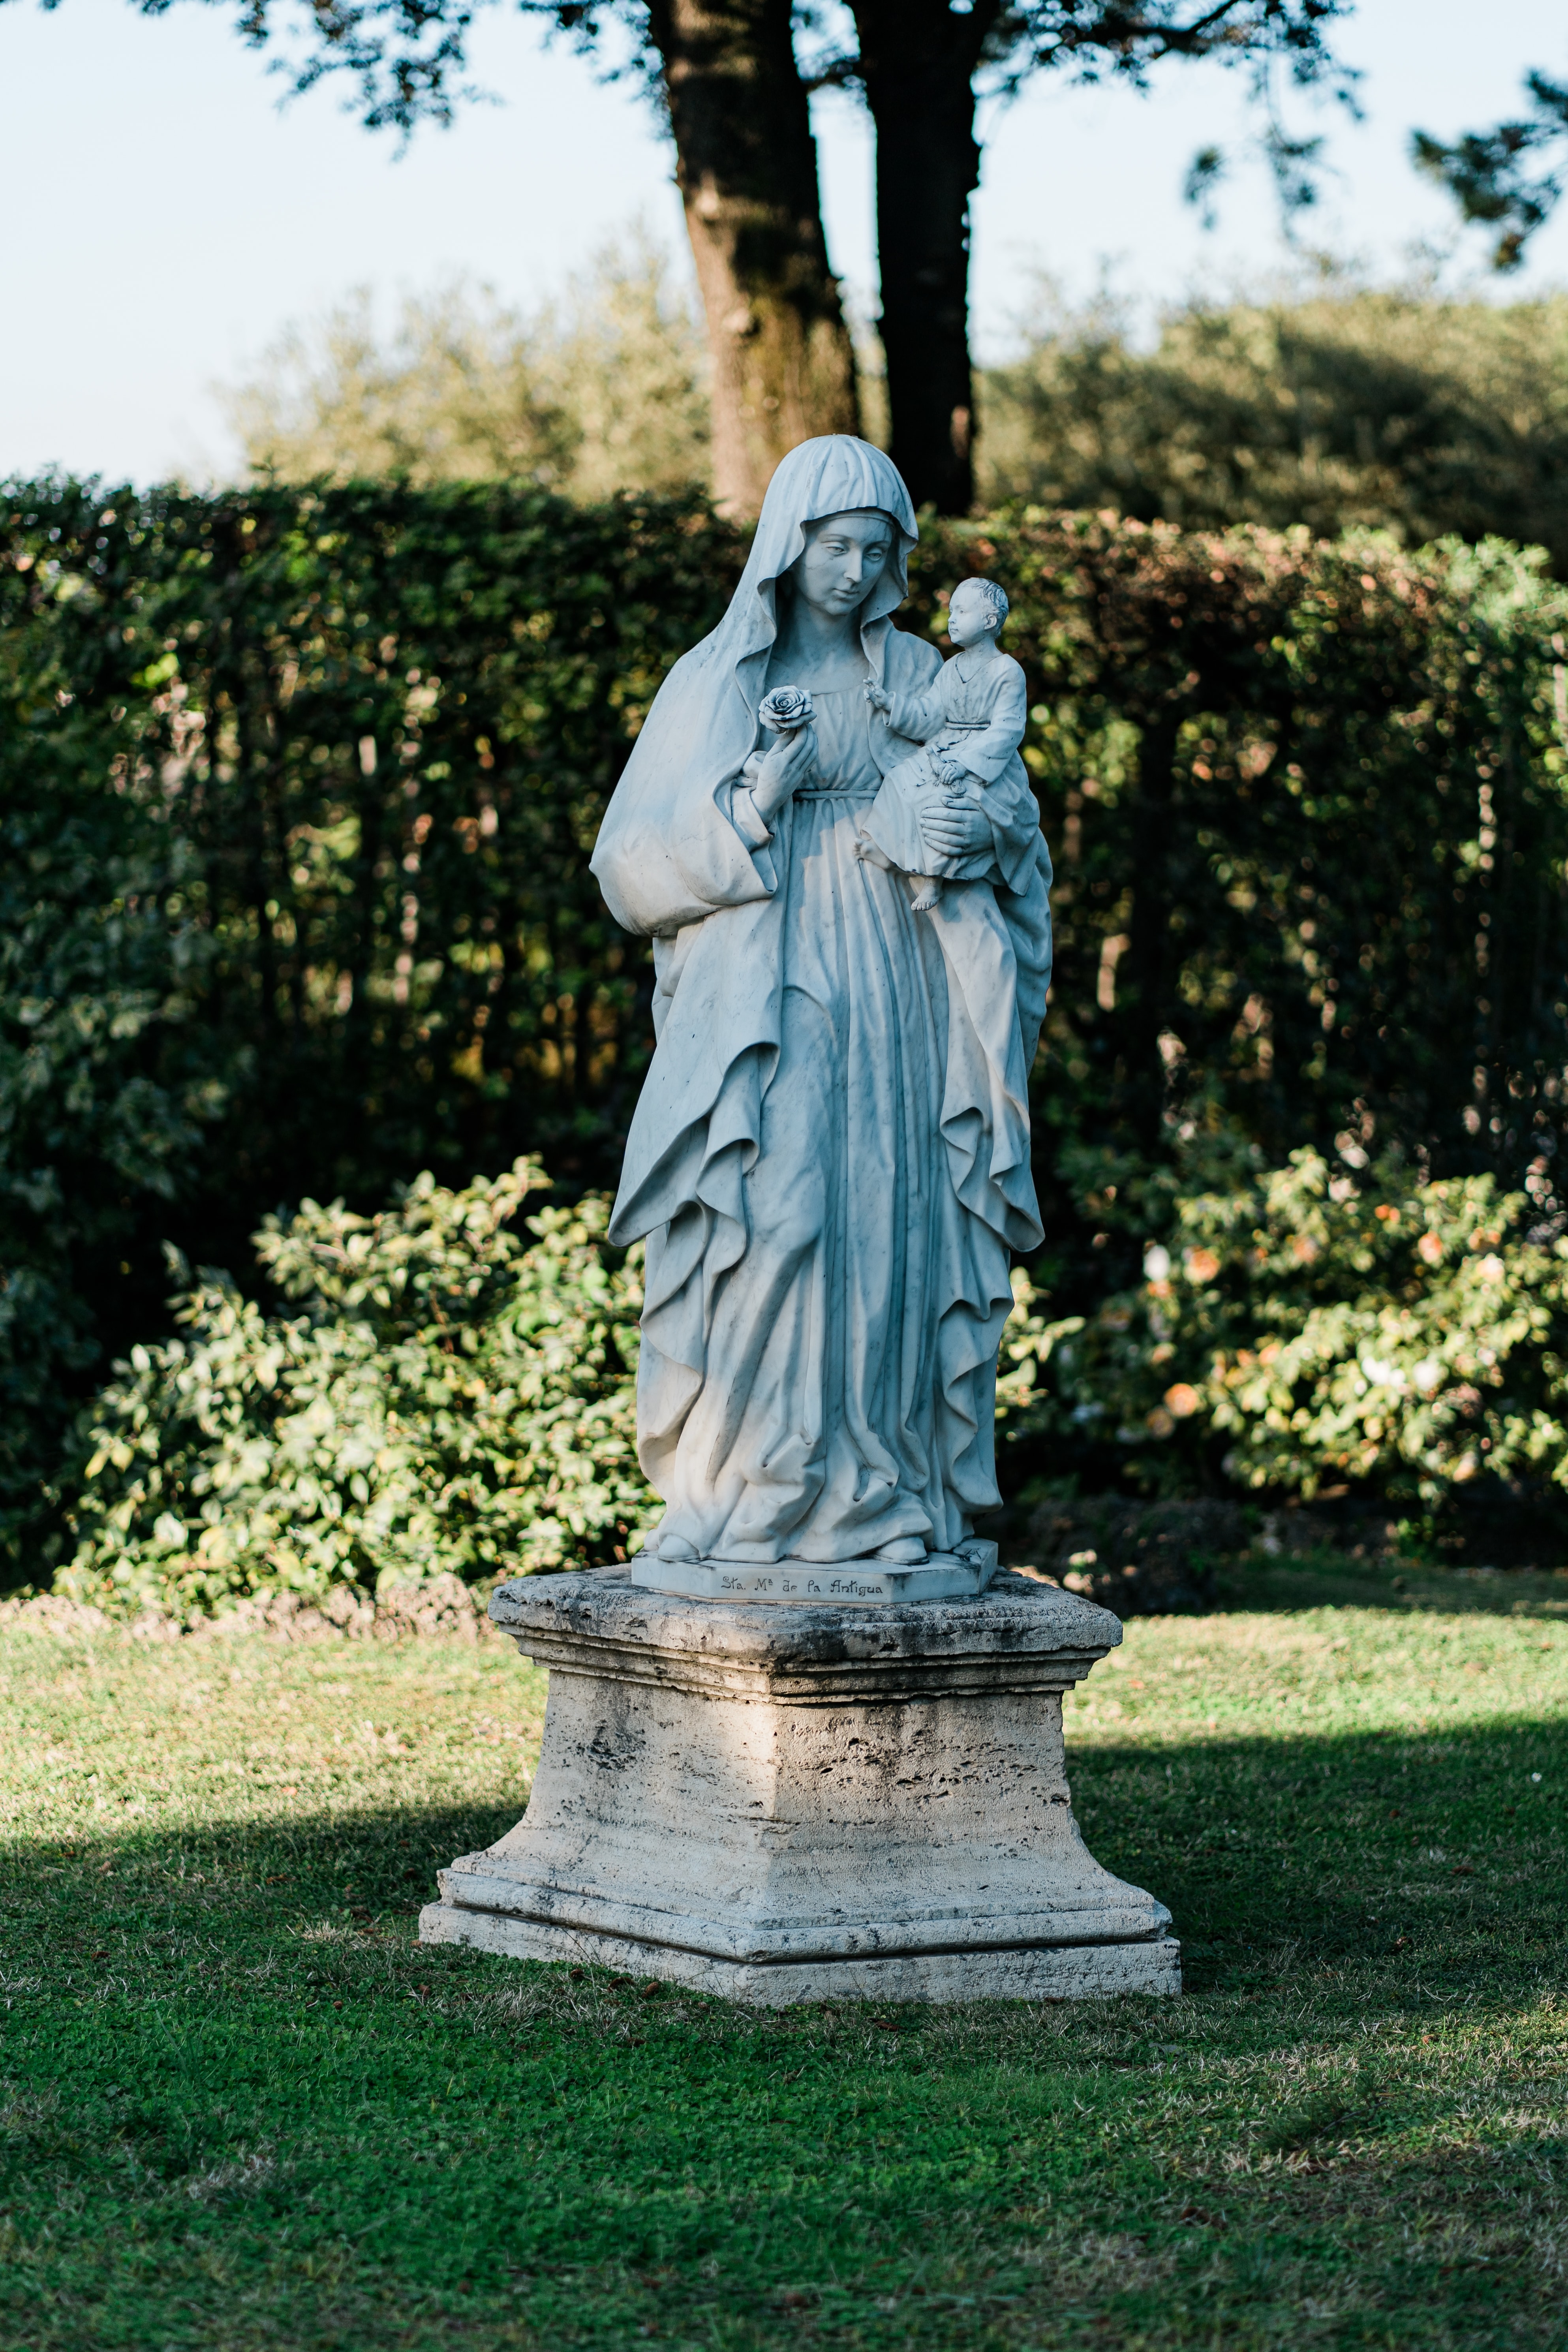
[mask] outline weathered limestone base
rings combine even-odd
[[[421,1937],[529,1958],[596,1963],[762,2005],[823,2000],[1061,1999],[1180,1990],[1179,1955],[1162,1904],[1105,1871],[1086,1851],[1071,1812],[1063,1762],[1060,1696],[1121,1637],[1116,1618],[1075,1596],[1005,1574],[982,1596],[890,1605],[763,1605],[652,1593],[621,1571],[519,1580],[493,1596],[491,1617],[552,1674],[542,1751],[527,1816],[494,1846],[440,1873],[441,1900],[422,1914]]]

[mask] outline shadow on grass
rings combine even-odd
[[[1405,1985],[1432,1968],[1512,1998],[1559,1949],[1565,1898],[1563,1793],[1568,1786],[1568,1720],[1509,1720],[1452,1729],[1068,1747],[1074,1807],[1090,1849],[1111,1870],[1148,1887],[1171,1907],[1184,1949],[1189,1990],[1275,1982],[1349,1961],[1386,1969],[1391,1984]],[[517,1818],[510,1804],[324,1812],[160,1832],[145,1826],[89,1840],[13,1844],[1,1861],[13,1923],[56,1963],[108,1945],[198,1935],[253,1966],[265,1951],[300,1953],[303,1934],[333,1963],[412,1936],[420,1906],[435,1896],[437,1869],[498,1839]]]
[[[39,1926],[63,1929],[75,1916],[132,1933],[150,1929],[154,1916],[186,1912],[247,1944],[269,1930],[296,1934],[301,1919],[337,1922],[350,1934],[404,1916],[411,1926],[420,1906],[437,1896],[436,1870],[497,1840],[517,1820],[517,1805],[440,1806],[325,1811],[178,1828],[164,1833],[150,1827],[63,1840],[10,1841],[0,1856],[0,1884],[8,1884],[10,1903],[37,1908]]]
[[[1152,1889],[1173,1910],[1191,1990],[1279,1983],[1352,1963],[1402,1990],[1436,1979],[1510,2000],[1540,1987],[1542,1969],[1559,1967],[1565,1877],[1563,1790],[1568,1790],[1568,1719],[1510,1719],[1455,1729],[1070,1748],[1068,1759],[1075,1809],[1090,1848],[1106,1866]]]
[[[4,2215],[10,2284],[0,2288],[0,2340],[49,2352],[176,2347],[201,2352],[486,2352],[562,2345],[616,2352],[647,2336],[698,2352],[1041,2347],[1429,2347],[1447,2352],[1550,2345],[1556,2306],[1527,2250],[1561,2211],[1562,2151],[1515,2120],[1521,2024],[1560,1980],[1565,1724],[1513,1721],[1437,1735],[1317,1737],[1094,1748],[1073,1758],[1074,1797],[1092,1849],[1171,1903],[1188,1953],[1191,2000],[757,2012],[413,1941],[437,1865],[510,1827],[510,1807],[409,1807],[13,1846],[7,1856]]]

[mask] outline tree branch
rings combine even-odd
[[[206,5],[231,8],[238,33],[250,47],[275,48],[274,69],[289,80],[291,96],[303,93],[331,75],[347,75],[357,86],[355,105],[365,128],[395,130],[405,141],[424,121],[449,126],[459,105],[488,95],[468,79],[469,37],[477,12],[501,0],[206,0]],[[651,79],[646,8],[639,0],[511,0],[522,14],[539,18],[584,49],[596,48],[613,26],[628,37],[632,54],[628,67],[611,68],[609,78],[628,69]],[[138,12],[153,17],[167,14],[176,0],[132,0]]]
[[[1531,176],[1525,159],[1568,142],[1568,88],[1534,70],[1525,79],[1533,109],[1524,119],[1500,123],[1489,131],[1468,133],[1448,145],[1418,130],[1412,134],[1412,157],[1416,166],[1447,191],[1466,222],[1497,227],[1501,231],[1491,255],[1494,268],[1506,273],[1521,266],[1529,240],[1551,215],[1563,194],[1565,154],[1556,166]]]
[[[1171,57],[1253,65],[1264,59],[1288,62],[1292,79],[1303,87],[1332,79],[1337,97],[1352,103],[1357,75],[1336,59],[1327,39],[1331,24],[1347,14],[1352,0],[1200,0],[1195,7],[1178,0],[1146,0],[1146,5],[1104,5],[1104,0],[1037,0],[1010,10],[1006,82],[1016,88],[1030,71],[1075,68],[1080,79],[1095,81],[1105,68],[1142,87],[1150,68]]]

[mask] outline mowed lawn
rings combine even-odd
[[[1068,1713],[1075,1803],[1096,1853],[1169,1902],[1188,1958],[1181,2001],[755,2012],[608,1979],[417,1947],[413,1925],[437,1864],[495,1837],[521,1810],[545,1688],[507,1644],[0,1635],[5,1823],[0,2346],[47,2352],[528,2347],[1530,2347],[1568,2346],[1568,1578],[1381,1577],[1289,1564],[1250,1573],[1228,1614],[1134,1623]]]

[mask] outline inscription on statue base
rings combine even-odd
[[[691,1598],[762,1602],[790,1602],[828,1606],[864,1606],[978,1596],[987,1589],[997,1571],[997,1545],[976,1539],[969,1549],[970,1556],[930,1553],[923,1562],[906,1566],[874,1559],[826,1565],[793,1559],[761,1566],[723,1560],[668,1561],[653,1554],[638,1554],[631,1562],[631,1582],[645,1590]]]

